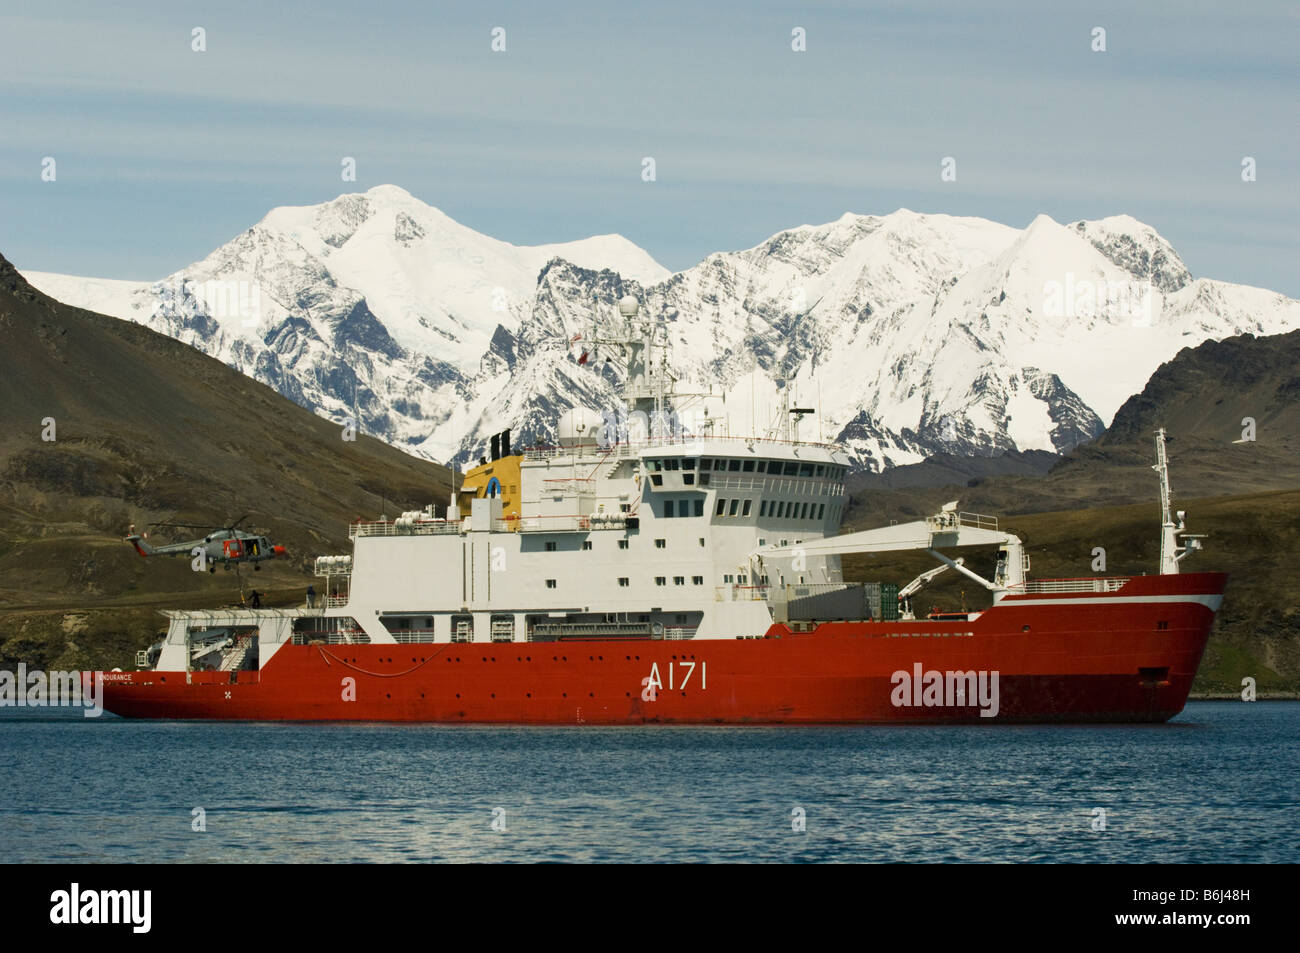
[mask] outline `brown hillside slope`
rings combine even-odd
[[[288,559],[267,564],[264,572],[243,571],[244,582],[296,601],[311,580],[309,565],[316,554],[348,551],[347,524],[355,518],[447,501],[449,472],[366,436],[345,442],[342,425],[324,420],[195,349],[132,323],[69,307],[38,293],[0,256],[0,512],[0,666],[20,661],[71,668],[110,661],[119,666],[160,622],[147,606],[216,605],[240,598],[235,573],[197,574],[184,559],[142,559],[121,540],[132,522],[141,530],[168,519],[217,528],[247,514],[245,526],[265,532],[290,550]],[[154,538],[187,538],[188,530],[157,530]],[[41,439],[48,418],[54,419],[54,442]]]

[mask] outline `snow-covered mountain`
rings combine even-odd
[[[1096,435],[1158,366],[1186,346],[1241,333],[1274,334],[1300,327],[1300,302],[1265,290],[1193,278],[1171,246],[1151,228],[1124,215],[1063,226],[1041,215],[1022,231],[986,220],[898,211],[886,216],[845,215],[833,223],[785,230],[752,249],[711,255],[693,268],[673,275],[620,235],[521,248],[480,235],[392,185],[315,206],[279,209],[202,261],[152,285],[26,272],[29,282],[60,300],[146,324],[211,354],[309,408],[341,422],[358,409],[363,431],[439,461],[476,459],[490,433],[512,425],[520,442],[553,440],[557,414],[568,406],[613,407],[616,369],[601,358],[579,365],[570,342],[611,319],[618,297],[633,293],[666,325],[682,390],[726,394],[697,402],[739,435],[768,427],[786,386],[820,411],[801,436],[842,440],[865,469],[917,462],[931,453],[992,454],[1009,449],[1063,451]]]

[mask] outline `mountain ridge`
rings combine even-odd
[[[279,208],[193,266],[153,283],[121,283],[29,272],[35,285],[72,303],[95,306],[187,342],[331,420],[359,417],[367,431],[428,460],[477,460],[488,435],[511,425],[520,444],[553,442],[558,411],[577,404],[599,409],[615,406],[618,362],[577,364],[583,337],[607,323],[619,296],[634,293],[661,321],[673,346],[674,367],[687,390],[717,389],[726,395],[703,404],[733,432],[762,432],[772,423],[785,388],[818,405],[818,433],[845,444],[857,469],[875,472],[940,454],[990,457],[1034,450],[1063,453],[1098,436],[1125,400],[1142,389],[1151,372],[1186,345],[1243,333],[1274,334],[1300,327],[1300,302],[1267,291],[1194,277],[1157,230],[1124,215],[1062,225],[1040,214],[1023,230],[983,219],[899,210],[883,216],[846,213],[831,223],[788,228],[745,250],[713,253],[691,268],[671,274],[621,235],[555,245],[513,246],[473,231],[396,186],[380,186],[314,206]],[[205,287],[225,286],[228,299],[257,289],[257,314],[225,313]]]

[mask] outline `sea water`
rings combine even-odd
[[[0,862],[27,862],[684,861],[941,862],[1300,862],[1297,783],[1300,702],[1191,702],[1180,716],[1164,725],[741,727],[642,726],[634,728],[164,722],[84,718],[79,710],[7,709],[0,711]]]

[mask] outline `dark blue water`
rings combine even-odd
[[[708,727],[566,728],[158,723],[82,718],[77,711],[0,710],[0,862],[268,861],[717,861],[1300,862],[1297,779],[1300,703],[1193,703],[1171,724],[1155,726],[736,728]],[[206,833],[191,830],[195,807],[206,811]],[[1106,810],[1106,830],[1093,831],[1094,807]],[[795,807],[804,811],[806,831],[792,830]],[[496,808],[504,809],[504,830],[492,829]]]

